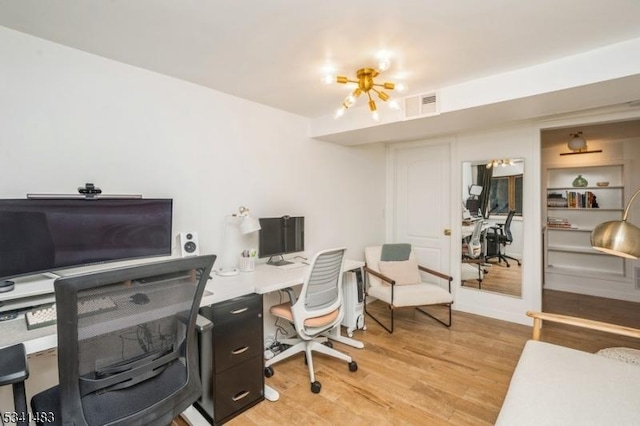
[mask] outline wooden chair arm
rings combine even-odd
[[[417,267],[422,271],[433,275],[443,279],[447,280],[449,283],[453,281],[453,277],[437,271],[428,268],[420,265]]]
[[[395,285],[395,280],[392,279],[366,266],[364,268],[365,272],[369,273],[384,281],[385,281],[392,285],[392,286]]]
[[[597,321],[557,314],[531,311],[527,311],[526,315],[534,319],[533,332],[533,340],[540,340],[540,333],[543,320],[580,327],[620,335],[637,338],[640,338],[640,329],[639,329]]]

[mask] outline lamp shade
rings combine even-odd
[[[260,230],[261,228],[259,221],[255,219],[248,215],[243,217],[240,226],[240,232],[243,234],[248,234]]]
[[[619,221],[610,221],[599,224],[593,230],[591,234],[591,244],[594,249],[610,254],[631,259],[638,259],[640,256],[640,229],[634,225],[629,223],[625,220]]]
[[[568,148],[572,150],[573,151],[577,151],[581,150],[585,148],[587,144],[585,139],[581,136],[582,132],[577,132],[579,133],[572,134],[572,139],[569,140],[568,144]]]

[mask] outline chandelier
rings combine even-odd
[[[499,166],[503,167],[510,166],[514,165],[514,160],[510,159],[498,159],[490,161],[486,164],[486,168],[489,169],[493,167],[494,168]]]
[[[371,92],[384,102],[388,101],[391,109],[398,110],[401,108],[396,100],[390,100],[390,96],[383,90],[396,90],[403,91],[405,86],[391,82],[377,83],[373,80],[382,72],[388,69],[390,65],[390,61],[388,57],[382,57],[379,62],[377,68],[362,68],[357,70],[355,80],[345,76],[325,76],[324,80],[327,83],[335,82],[341,84],[356,84],[355,89],[344,100],[336,112],[334,118],[340,118],[348,108],[352,107],[360,96],[365,93],[368,99],[368,106],[374,121],[379,121],[380,117],[378,112],[376,103]]]

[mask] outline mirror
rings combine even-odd
[[[524,159],[499,159],[462,163],[462,196],[463,212],[461,220],[462,253],[460,254],[461,264],[461,285],[465,288],[498,293],[516,297],[522,297],[522,269],[521,264],[523,248],[523,222],[522,207]]]

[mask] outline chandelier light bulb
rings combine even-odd
[[[406,92],[408,88],[407,85],[402,83],[397,83],[399,84],[395,84],[395,90],[396,90],[401,93],[402,93]]]
[[[389,57],[383,57],[379,60],[378,65],[378,70],[381,72],[385,71],[390,68],[391,63]]]
[[[346,109],[343,107],[341,107],[337,109],[334,115],[334,119],[338,119],[342,117],[343,116]]]
[[[322,81],[324,84],[329,85],[334,83],[335,81],[336,83],[336,77],[335,75],[327,74],[323,76]]]
[[[400,110],[400,105],[397,100],[394,99],[389,102],[389,108],[396,111]]]
[[[380,121],[380,117],[378,111],[373,111],[371,115],[372,119],[376,122],[378,122]]]

